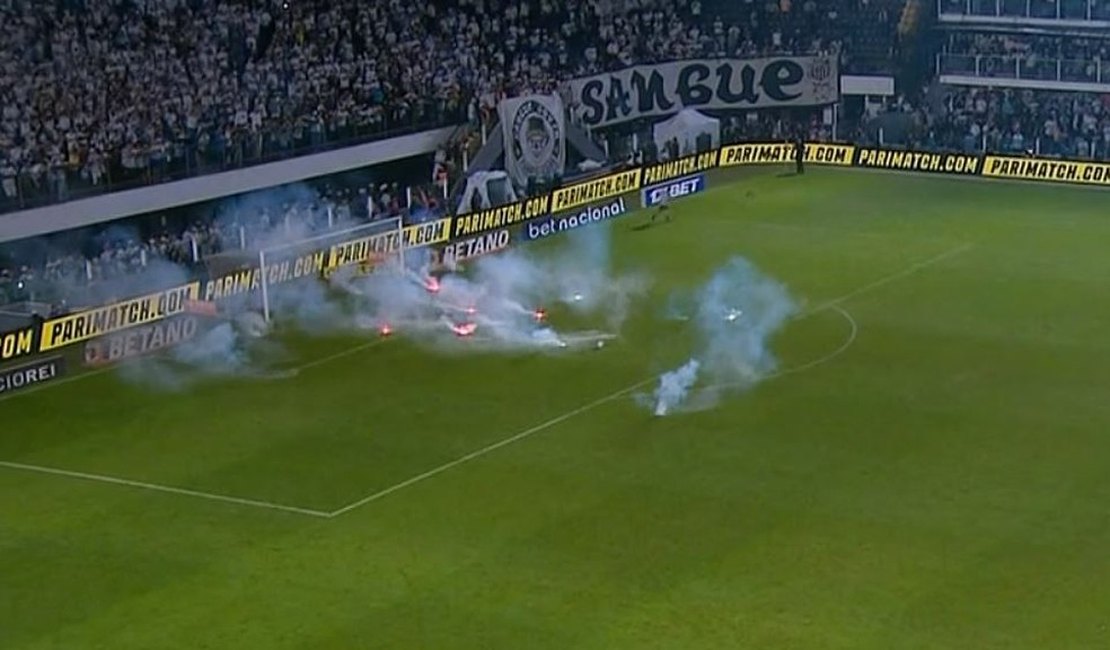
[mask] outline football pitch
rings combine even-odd
[[[614,266],[651,275],[651,292],[636,303],[618,338],[602,349],[562,354],[440,354],[414,345],[403,336],[287,336],[283,342],[292,376],[277,379],[215,378],[175,392],[149,389],[108,371],[0,399],[0,649],[136,649],[573,648],[980,649],[1104,648],[1110,635],[1110,299],[1110,196],[1099,190],[821,169],[796,179],[770,168],[731,177],[711,177],[710,190],[673,205],[674,222],[641,229],[648,215],[637,213],[596,226],[610,236]],[[780,370],[750,391],[731,395],[713,410],[656,418],[633,398],[690,355],[688,326],[661,317],[668,294],[698,285],[735,254],[785,283],[804,306],[773,342]],[[539,255],[564,244],[557,239],[535,245]]]

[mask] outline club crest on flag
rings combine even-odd
[[[503,101],[501,106],[504,142],[506,146],[506,170],[518,186],[524,187],[530,178],[548,178],[561,172],[565,162],[565,133],[562,103],[558,96],[535,95]]]

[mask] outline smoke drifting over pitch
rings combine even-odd
[[[597,227],[565,237],[558,247],[517,248],[462,263],[468,268],[433,269],[429,249],[405,250],[403,266],[398,258],[385,260],[370,273],[361,273],[355,265],[336,270],[329,278],[307,278],[271,286],[268,295],[276,329],[312,335],[352,334],[403,338],[435,352],[444,354],[599,349],[616,336],[636,298],[645,294],[649,285],[646,275],[613,272],[608,228]],[[122,361],[121,377],[145,386],[178,391],[200,379],[215,377],[279,378],[295,374],[295,370],[278,371],[288,356],[261,317],[258,294],[239,294],[219,302],[221,322],[197,337],[159,355]],[[312,235],[305,227],[283,223],[253,236],[268,248],[288,247],[294,251],[302,240]],[[156,267],[158,278],[145,278],[161,286],[179,284],[192,274],[188,269],[167,264]],[[585,322],[599,329],[577,329]],[[246,253],[245,264],[257,258]]]
[[[678,368],[662,375],[654,394],[638,399],[658,416],[713,407],[724,392],[749,388],[775,370],[777,362],[769,347],[769,340],[799,308],[783,284],[764,274],[745,258],[735,257],[716,271],[710,280],[688,301],[673,301],[668,306],[668,315],[673,318],[692,321],[695,329],[696,349],[691,359]],[[678,305],[684,302],[690,306],[684,311]]]
[[[362,328],[374,328],[383,333],[405,335],[443,352],[480,351],[484,352],[601,347],[598,343],[615,337],[634,299],[647,291],[647,277],[637,274],[615,274],[610,265],[607,229],[596,228],[586,237],[567,237],[565,248],[540,255],[533,249],[514,249],[477,259],[464,273],[452,273],[439,278],[432,277],[427,266],[396,272],[385,271],[362,278],[336,279],[341,287],[360,298],[355,320]],[[548,318],[548,312],[599,321],[608,331],[562,329]],[[462,346],[456,339],[467,339]]]

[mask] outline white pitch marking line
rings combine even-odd
[[[837,298],[827,301],[812,309],[809,313],[815,313],[835,306],[863,294],[915,273],[921,270],[963,253],[971,249],[974,245],[970,243],[966,243],[925,260],[915,263],[900,271],[881,278],[875,281]]]
[[[130,487],[214,501],[285,512],[320,518],[330,518],[329,513],[321,511],[257,500],[205,492],[132,480],[109,476],[6,461],[0,461],[0,466],[12,469]]]
[[[821,357],[807,363],[782,369],[771,374],[768,378],[775,378],[799,373],[829,362],[842,354],[855,343],[858,335],[859,327],[851,313],[838,305],[829,307],[841,314],[848,321],[850,328],[849,335],[837,349]],[[818,312],[809,312],[802,317],[811,315]]]
[[[333,518],[339,516],[410,486],[433,477],[452,468],[483,456],[503,447],[510,445],[611,401],[615,400],[643,386],[656,381],[654,376],[624,388],[604,397],[566,412],[514,435],[491,444],[453,460],[354,502],[330,513]]]
[[[758,378],[756,382],[763,382],[803,372],[830,362],[848,350],[855,342],[858,336],[859,326],[850,312],[839,306],[834,306],[830,308],[841,314],[849,325],[850,331],[844,341],[834,350],[818,358],[802,364],[784,368]],[[751,382],[727,382],[719,384],[707,386],[700,390],[704,391],[748,386]],[[817,313],[816,311],[802,313],[793,320],[802,320]]]
[[[323,365],[339,359],[347,357],[384,343],[386,338],[378,338],[378,339],[363,343],[342,351],[305,363],[292,369],[294,374],[298,374],[303,371]]]
[[[0,467],[119,485],[192,497],[301,514],[321,518],[331,518],[326,512],[250,499],[204,492],[108,476],[41,466],[4,461],[0,461]],[[291,369],[294,375],[306,370],[352,355],[383,343],[385,339],[377,339],[301,365]],[[36,388],[44,388],[78,380],[110,371],[115,367],[109,367],[91,371],[85,374],[64,378],[54,383],[44,384]],[[0,397],[0,401],[10,396],[31,393],[34,389],[20,393],[14,393]]]
[[[486,455],[494,451],[532,436],[560,423],[604,405],[655,381],[657,377],[653,376],[621,389],[611,394],[579,407],[504,439],[494,443],[384,489],[329,513],[329,517],[337,517],[411,486],[436,476],[453,468]],[[839,309],[839,304],[864,293],[886,285],[970,249],[973,245],[965,244],[913,265],[818,306],[802,314],[798,319],[806,318],[828,309]],[[846,312],[839,310],[849,317],[852,326],[850,341],[833,353],[836,357],[854,343],[858,328],[856,321]],[[778,375],[793,374],[818,364],[812,362],[810,365],[782,371]],[[826,362],[830,358],[823,358],[820,363]]]

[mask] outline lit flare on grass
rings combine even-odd
[[[477,324],[472,322],[466,322],[468,323],[456,324],[452,324],[451,329],[458,337],[468,337],[474,334],[477,328]]]

